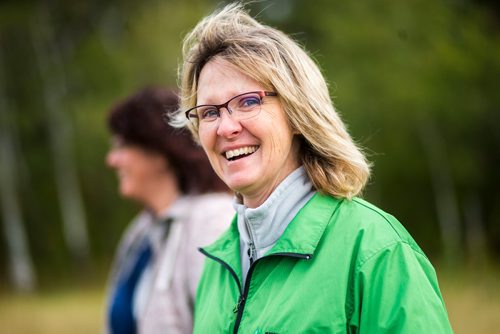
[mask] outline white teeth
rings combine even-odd
[[[226,159],[231,159],[231,158],[246,154],[249,154],[255,152],[258,148],[258,146],[246,146],[248,147],[243,147],[238,149],[230,150],[225,152]]]

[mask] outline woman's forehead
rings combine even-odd
[[[199,77],[197,91],[197,103],[221,103],[232,97],[247,92],[265,89],[259,83],[244,73],[234,65],[225,60],[217,58],[214,58],[205,65],[202,70]]]

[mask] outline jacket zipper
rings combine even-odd
[[[256,258],[257,253],[254,241],[253,230],[251,229],[251,225],[246,217],[244,217],[244,221],[247,229],[248,235],[250,240],[248,244],[248,249],[247,254],[249,258],[250,262],[250,266],[252,265]]]
[[[247,255],[249,256],[250,263],[250,267],[253,264],[254,260],[256,257],[256,248],[254,243],[252,242],[254,241],[250,241],[250,243],[248,245],[249,248],[248,249]]]
[[[239,327],[242,317],[247,298],[249,287],[249,285],[253,271],[258,261],[259,262],[265,258],[276,256],[285,256],[309,260],[312,256],[311,254],[293,253],[273,253],[275,254],[268,255],[258,259],[255,262],[251,263],[245,282],[243,294],[240,297],[237,304],[233,310],[237,315],[233,333],[236,334],[238,331]]]
[[[239,279],[236,273],[227,263],[220,259],[206,252],[203,248],[199,248],[200,252],[219,263],[228,270],[235,280],[237,284],[239,291],[240,295],[238,299],[237,303],[233,309],[233,313],[237,313],[236,320],[234,328],[233,333],[237,333],[239,328],[247,298],[249,287],[249,285],[253,271],[257,263],[263,259],[275,256],[285,256],[308,260],[312,258],[312,254],[293,253],[276,253],[265,256],[256,260],[255,262],[251,263],[245,282],[243,293]]]

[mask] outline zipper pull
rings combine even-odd
[[[241,305],[244,301],[245,299],[243,295],[240,295],[240,296],[237,303],[233,309],[234,314],[235,313],[238,313],[239,310]]]
[[[248,246],[249,246],[247,253],[247,254],[249,257],[250,261],[250,265],[252,265],[255,260],[256,255],[256,251],[255,246],[253,242],[250,242]]]

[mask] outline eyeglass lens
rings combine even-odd
[[[195,113],[195,118],[190,118],[191,120],[196,122],[198,121],[202,123],[212,122],[219,118],[221,113],[222,107],[226,109],[233,119],[238,119],[238,120],[250,118],[258,114],[261,110],[262,100],[261,96],[257,93],[248,93],[234,97],[223,105],[215,105],[201,106],[195,109],[191,112]]]

